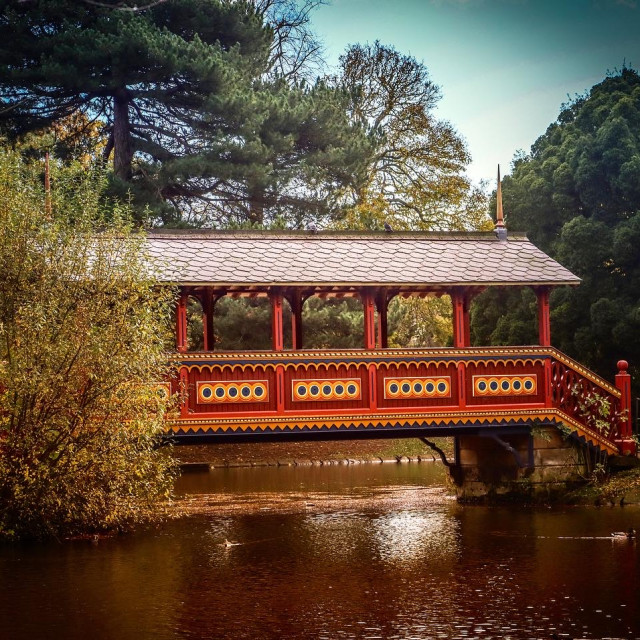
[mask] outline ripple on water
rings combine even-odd
[[[456,506],[443,487],[420,479],[420,465],[355,465],[350,469],[335,467],[279,471],[249,469],[189,479],[194,492],[187,492],[184,505],[190,516],[135,535],[101,542],[97,546],[81,543],[0,548],[0,637],[16,639],[42,637],[74,639],[207,638],[493,638],[609,637],[630,638],[640,636],[640,565],[637,542],[612,543],[604,538],[612,531],[640,526],[639,508],[550,510]]]

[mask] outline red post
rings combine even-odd
[[[374,350],[376,345],[375,322],[375,303],[373,295],[369,291],[362,293],[362,299],[364,310],[364,348],[367,350]]]
[[[469,335],[468,300],[464,292],[457,291],[451,294],[453,310],[453,342],[455,348],[464,348],[470,345]]]
[[[551,346],[550,327],[549,289],[546,287],[540,287],[536,291],[538,302],[538,316],[539,342],[540,346]]]
[[[637,451],[637,446],[632,437],[631,389],[631,376],[627,373],[628,365],[626,361],[622,360],[617,363],[618,373],[615,377],[615,381],[616,387],[621,391],[620,406],[620,411],[623,412],[623,418],[620,422],[618,437],[616,439],[616,443],[623,455],[635,455]]]
[[[187,310],[188,296],[186,291],[182,291],[177,302],[176,311],[176,345],[177,351],[182,353],[187,351]]]
[[[271,292],[270,297],[272,309],[272,347],[274,351],[281,351],[284,349],[283,334],[283,297],[281,291],[275,290]]]

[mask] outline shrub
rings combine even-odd
[[[154,283],[144,251],[144,238],[127,224],[128,206],[103,204],[100,197],[104,177],[84,170],[59,168],[54,172],[52,206],[48,212],[38,168],[27,164],[11,153],[0,151],[0,537],[60,537],[128,526],[155,516],[157,504],[170,495],[173,461],[159,445],[167,402],[156,385],[169,373],[163,348],[173,292]]]

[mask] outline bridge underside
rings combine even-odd
[[[349,440],[368,439],[452,437],[466,435],[475,435],[479,436],[492,434],[509,435],[529,435],[532,428],[546,426],[557,427],[561,424],[554,420],[545,421],[535,420],[531,421],[519,420],[499,422],[489,421],[480,421],[454,424],[432,423],[413,419],[405,422],[392,421],[379,423],[374,426],[367,424],[316,424],[281,428],[263,425],[266,428],[217,430],[202,428],[176,428],[167,436],[176,444],[201,444],[260,442]]]

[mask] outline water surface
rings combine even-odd
[[[609,533],[633,526],[640,530],[640,511],[637,507],[552,509],[461,507],[445,492],[443,468],[437,464],[403,464],[226,469],[182,476],[177,486],[192,516],[132,535],[99,541],[58,544],[24,544],[0,547],[0,638],[328,638],[640,638],[640,560],[636,542],[610,540]]]

